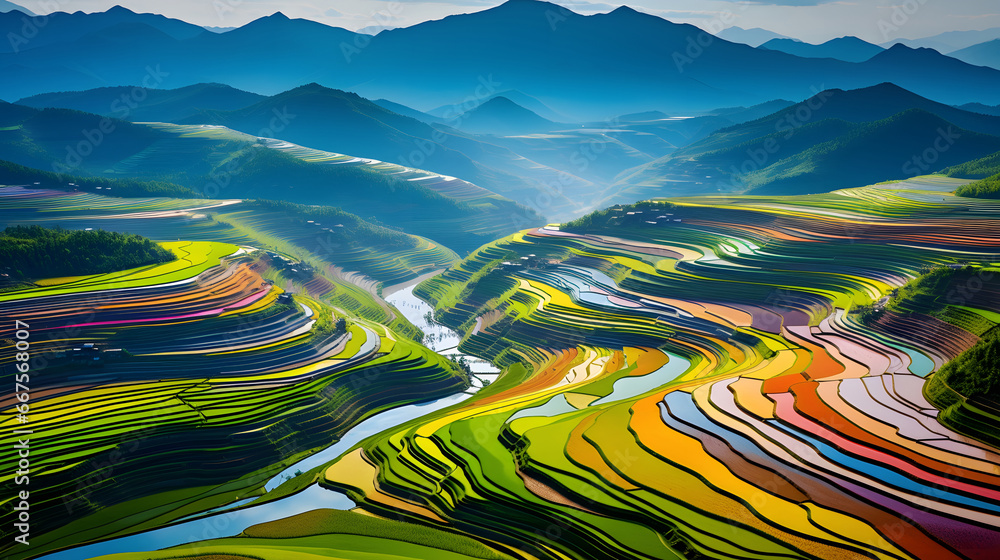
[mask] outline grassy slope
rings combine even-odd
[[[112,191],[117,197],[138,197],[155,196],[192,198],[198,196],[194,190],[170,182],[124,178],[89,177],[63,173],[48,172],[0,159],[0,185],[32,185],[37,182],[36,188],[73,189],[68,183],[73,183],[82,190],[99,190]]]
[[[1000,173],[1000,151],[978,159],[951,166],[943,170],[942,173],[948,176],[953,177],[972,178],[977,179],[985,178]]]

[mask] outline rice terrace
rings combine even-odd
[[[0,249],[0,365],[8,390],[0,393],[0,559],[209,560],[995,559],[1000,557],[1000,19],[992,2],[641,0],[629,5],[521,0],[470,2],[178,2],[153,4],[135,1],[0,2]]]

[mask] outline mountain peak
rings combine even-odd
[[[484,102],[477,107],[466,113],[466,115],[477,114],[485,114],[503,115],[509,117],[521,117],[528,116],[532,118],[544,120],[532,111],[520,105],[507,97],[503,95],[497,95]]]
[[[510,5],[513,6],[518,6],[533,5],[542,6],[546,5],[550,6],[557,7],[556,5],[546,1],[542,0],[508,0],[496,7],[501,7]]]
[[[502,95],[498,95],[463,114],[459,128],[468,132],[492,134],[515,134],[533,132],[552,129],[555,123],[544,118]]]
[[[904,93],[908,95],[917,95],[892,82],[881,82],[881,83],[865,88],[861,88],[855,91],[867,91],[879,93]]]
[[[897,43],[872,58],[875,59],[899,59],[903,57],[907,59],[919,60],[942,59],[947,59],[948,57],[933,49],[924,47],[910,47],[901,43]]]
[[[536,116],[533,112],[517,103],[504,95],[497,95],[484,102],[470,112],[486,113],[495,112],[503,112],[508,115],[524,115],[529,114]]]
[[[899,54],[900,53],[908,53],[933,54],[939,55],[942,54],[933,49],[925,47],[911,47],[901,43],[896,43],[885,51]]]
[[[643,14],[640,12],[631,7],[626,5],[622,5],[608,13],[615,14]]]
[[[305,84],[291,90],[289,91],[325,91],[330,89],[316,82],[311,82],[306,84]]]
[[[507,1],[499,5],[492,9],[537,9],[567,10],[567,8],[542,0],[507,0]]]

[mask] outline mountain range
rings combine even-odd
[[[721,129],[664,157],[621,174],[616,182],[625,198],[639,198],[667,188],[684,192],[710,192],[811,193],[933,172],[949,165],[977,158],[995,151],[1000,144],[1000,117],[982,115],[932,101],[892,84],[887,83],[856,90],[828,90],[760,119]]]
[[[0,54],[0,93],[18,103],[0,105],[0,158],[43,169],[80,159],[78,173],[100,176],[139,176],[194,189],[236,152],[251,156],[253,173],[242,176],[240,196],[268,197],[270,190],[306,203],[325,192],[322,183],[339,181],[360,189],[366,176],[381,194],[403,174],[414,184],[400,192],[471,220],[460,193],[475,193],[477,207],[490,209],[495,234],[497,208],[515,208],[522,221],[567,220],[606,204],[653,196],[731,192],[816,192],[910,175],[994,152],[1000,133],[1000,70],[970,64],[931,49],[896,44],[887,49],[849,36],[816,45],[779,37],[754,47],[708,36],[700,29],[622,7],[607,13],[586,16],[537,0],[511,0],[498,7],[367,35],[275,13],[223,34],[154,14],[137,14],[120,6],[101,13],[56,13],[30,42]],[[352,212],[406,222],[392,203],[369,215],[363,208],[377,199],[356,197]],[[920,156],[943,137],[950,142],[934,159],[906,167],[905,153]],[[75,153],[105,121],[117,132],[100,136],[85,156]],[[15,29],[23,13],[0,14],[0,31]],[[427,224],[405,223],[412,233],[424,234]],[[351,176],[340,180],[335,172],[350,168]],[[11,96],[19,90],[40,90],[27,95]],[[279,155],[252,149],[272,147]]]
[[[756,47],[773,39],[793,39],[775,32],[760,28],[754,28],[746,29],[736,26],[731,26],[717,33],[716,36],[731,42],[745,44]]]
[[[104,12],[87,13],[80,11],[71,13],[57,12],[50,14],[33,26],[35,30],[27,29],[24,19],[25,10],[20,7],[0,14],[0,28],[8,40],[0,42],[0,53],[18,53],[58,44],[63,45],[74,44],[85,37],[89,40],[82,42],[97,50],[101,47],[100,38],[110,41],[115,41],[114,34],[132,30],[149,28],[157,32],[147,38],[152,45],[156,40],[156,35],[162,34],[179,41],[193,38],[205,32],[203,27],[157,14],[135,12],[116,5]]]
[[[140,124],[80,111],[50,108],[41,110],[3,102],[0,106],[0,158],[26,167],[87,177],[132,178],[176,184],[211,198],[254,198],[336,206],[366,217],[372,217],[418,235],[431,237],[462,252],[471,250],[507,231],[543,223],[542,217],[508,199],[460,179],[433,174],[414,167],[404,167],[341,154],[318,151],[282,141],[264,139],[222,127],[189,126],[169,124]]]
[[[987,66],[993,68],[1000,68],[1000,39],[996,39],[981,43],[952,52],[950,56],[954,57],[970,64],[981,66]]]
[[[980,104],[956,107],[930,100],[889,82],[857,90],[827,89],[799,103],[777,100],[750,107],[719,108],[695,118],[674,118],[656,110],[630,114],[601,122],[570,124],[552,122],[503,96],[496,96],[448,121],[388,100],[373,102],[353,93],[331,89],[312,83],[267,98],[218,84],[203,84],[172,90],[150,90],[149,104],[141,104],[129,119],[154,121],[238,131],[261,141],[287,142],[329,152],[352,155],[459,178],[557,220],[612,201],[631,201],[641,197],[712,192],[826,190],[841,181],[879,181],[894,177],[884,166],[854,164],[844,156],[861,145],[873,161],[889,162],[903,175],[898,150],[920,153],[940,132],[954,129],[961,138],[941,160],[953,164],[995,150],[992,140],[1000,136],[1000,117],[988,115],[995,107]],[[23,105],[3,105],[7,118],[0,126],[10,129],[0,135],[20,138],[4,145],[14,162],[46,168],[84,130],[92,130],[98,125],[78,111],[108,109],[107,99],[132,90],[125,88],[41,95],[21,100],[26,106],[62,108],[39,112]],[[140,134],[116,135],[86,160],[92,173],[122,169],[121,160],[140,162],[131,150],[174,150],[187,153],[197,145],[173,146],[148,129]],[[61,118],[71,124],[60,136],[49,131]],[[874,140],[897,132],[901,136],[890,147]],[[837,164],[852,172],[837,173]]]
[[[655,111],[617,117],[609,121],[568,125],[548,121],[503,96],[497,96],[447,121],[388,100],[372,102],[357,95],[310,84],[266,98],[219,84],[199,84],[177,89],[106,88],[32,96],[19,101],[25,105],[86,111],[134,121],[174,122],[202,126],[225,126],[251,135],[284,140],[314,148],[372,158],[465,179],[552,217],[566,219],[600,198],[610,182],[622,171],[655,160],[720,128],[753,120],[792,104],[787,101],[774,101],[751,107],[719,108],[704,116],[674,119]],[[121,100],[140,90],[149,96],[129,110]],[[558,133],[537,133],[558,128]]]
[[[966,111],[983,114],[985,115],[1000,116],[1000,105],[996,106],[991,106],[979,103],[971,103],[958,106],[958,108]]]
[[[891,81],[918,94],[952,104],[973,102],[1000,103],[1000,71],[967,64],[934,51],[897,45],[863,62],[801,57],[713,38],[703,47],[705,32],[694,26],[675,23],[625,7],[607,13],[584,16],[554,4],[531,0],[512,0],[495,8],[383,31],[375,37],[276,14],[222,34],[166,18],[116,8],[102,14],[55,14],[46,28],[17,52],[0,53],[0,70],[7,78],[0,86],[0,99],[17,99],[43,93],[139,83],[151,65],[166,75],[162,87],[175,88],[203,82],[217,82],[269,96],[311,82],[356,92],[370,99],[388,99],[422,111],[471,100],[475,104],[502,91],[515,90],[540,101],[558,114],[580,121],[608,119],[615,115],[652,110],[692,114],[723,106],[750,106],[777,98],[804,99],[817,87],[851,89]],[[0,32],[18,32],[20,19],[1,14]]]
[[[899,38],[880,45],[887,48],[897,44],[902,44],[914,48],[932,48],[946,54],[978,44],[1000,38],[1000,26],[983,30],[951,31],[927,37],[916,39]]]
[[[770,40],[759,46],[760,49],[779,51],[805,58],[830,58],[850,62],[863,62],[884,51],[886,49],[854,37],[848,36],[835,39],[819,44],[812,44],[791,39],[782,39],[778,38]]]
[[[210,83],[188,86],[171,90],[142,88],[134,86],[119,86],[72,92],[58,92],[38,95],[18,100],[17,104],[37,108],[64,108],[137,121],[179,122],[196,114],[202,110],[228,111],[242,108],[264,99],[261,95],[240,90],[219,83]]]
[[[6,0],[0,0],[0,12],[4,12],[19,11],[27,15],[35,15],[28,8],[15,4]]]

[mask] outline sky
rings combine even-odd
[[[949,31],[977,30],[1000,26],[1000,3],[996,0],[634,0],[627,3],[630,7],[678,22],[690,23],[713,32],[733,25],[745,28],[759,27],[810,42],[819,42],[846,35],[853,35],[874,43],[882,43],[899,38],[921,38]],[[403,27],[453,14],[479,11],[501,4],[502,0],[344,0],[153,0],[13,0],[38,14],[60,11],[103,11],[117,4],[138,12],[159,13],[203,26],[236,27],[279,10],[289,17],[305,18],[352,30],[370,27]],[[555,0],[561,4],[583,14],[607,12],[623,4],[569,0]]]

